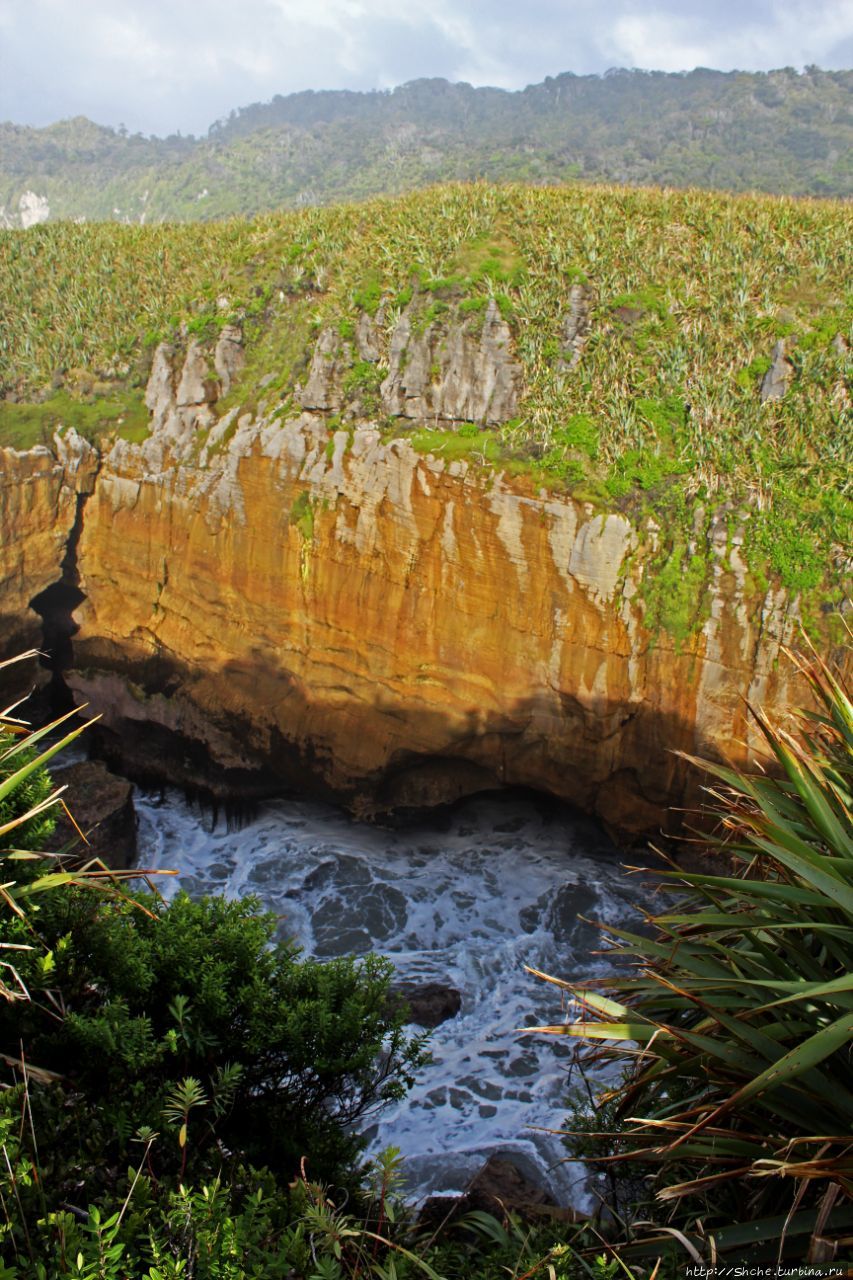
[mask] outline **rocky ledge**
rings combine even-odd
[[[52,771],[56,787],[67,787],[68,814],[58,810],[56,830],[51,840],[51,849],[66,851],[82,859],[97,859],[113,870],[124,870],[133,865],[137,854],[136,833],[137,820],[133,802],[133,788],[130,782],[112,773],[99,761],[86,761]]]

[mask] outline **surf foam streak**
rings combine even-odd
[[[567,978],[583,979],[608,969],[596,928],[577,917],[614,923],[629,918],[643,887],[626,877],[617,852],[597,826],[561,808],[527,799],[485,796],[464,803],[439,820],[398,831],[357,824],[333,808],[302,802],[271,803],[239,831],[211,823],[174,792],[162,796],[138,794],[140,864],[179,871],[166,892],[182,888],[194,896],[218,891],[232,898],[253,894],[281,917],[278,932],[320,958],[377,951],[391,958],[402,981],[446,983],[462,991],[462,1010],[431,1034],[433,1060],[405,1101],[380,1115],[369,1135],[373,1153],[392,1143],[405,1153],[411,1196],[461,1190],[489,1153],[499,1150],[564,1197],[581,1203],[585,1174],[575,1165],[560,1163],[566,1154],[560,1139],[535,1128],[560,1128],[571,1088],[571,1050],[564,1041],[550,1037],[518,1037],[515,1028],[563,1019],[558,990],[525,974],[524,964]]]

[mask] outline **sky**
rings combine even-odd
[[[303,89],[385,89],[424,76],[516,89],[568,70],[583,75],[622,66],[678,72],[699,66],[751,70],[816,64],[826,69],[853,68],[853,0],[436,0],[410,5],[403,0],[0,0],[0,119],[40,126],[77,115],[144,134],[206,133],[209,125],[238,107]]]

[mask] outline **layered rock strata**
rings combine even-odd
[[[645,580],[656,551],[657,529],[510,481],[500,474],[420,452],[362,419],[330,432],[327,413],[340,408],[348,361],[374,359],[378,350],[368,317],[347,354],[333,333],[322,335],[300,394],[301,411],[272,403],[218,417],[215,396],[240,369],[239,342],[229,333],[213,361],[194,343],[183,354],[159,347],[147,390],[153,433],[142,446],[118,441],[100,462],[82,441],[66,437],[55,457],[45,450],[4,456],[2,505],[5,638],[35,635],[26,603],[59,573],[72,539],[80,592],[70,685],[102,718],[115,753],[144,772],[222,791],[309,786],[368,813],[447,802],[478,790],[508,786],[543,788],[600,817],[624,837],[644,836],[671,822],[667,807],[695,800],[697,780],[676,751],[746,759],[752,743],[744,698],[781,711],[799,698],[779,649],[793,634],[798,608],[780,588],[750,595],[742,547],[748,512],[732,537],[729,518],[697,528],[712,567],[702,625],[681,645],[647,622]],[[405,313],[398,321],[380,388],[385,407],[416,419],[489,420],[509,414],[517,392],[517,367],[494,304],[477,332],[413,334]],[[578,299],[572,341],[582,346],[583,299]]]

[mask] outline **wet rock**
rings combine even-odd
[[[448,758],[443,760],[430,760],[417,762],[404,769],[388,780],[379,798],[381,807],[393,813],[426,811],[440,805],[449,804],[469,795],[497,789],[500,785],[497,774],[469,760]]]
[[[479,1209],[499,1217],[510,1211],[523,1212],[549,1206],[556,1207],[556,1201],[548,1190],[528,1179],[514,1163],[499,1155],[492,1155],[473,1178],[465,1194],[468,1209]]]
[[[460,1217],[474,1210],[483,1211],[503,1220],[511,1213],[527,1219],[542,1218],[571,1223],[584,1220],[584,1215],[569,1206],[558,1206],[554,1198],[548,1190],[530,1179],[511,1161],[499,1155],[491,1155],[475,1176],[462,1196],[431,1196],[424,1202],[418,1217],[419,1226],[437,1233]]]
[[[418,1214],[418,1226],[424,1230],[433,1234],[437,1234],[467,1210],[463,1207],[464,1197],[458,1196],[449,1196],[435,1195],[427,1198],[422,1205]]]
[[[399,929],[405,926],[407,911],[405,896],[398,890],[386,884],[373,884],[363,888],[359,885],[358,892],[359,908],[363,915],[365,928],[354,928],[348,923],[346,904],[349,895],[347,886],[342,886],[341,894],[335,894],[322,903],[312,915],[312,927],[315,943],[315,950],[318,955],[341,955],[350,952],[360,954],[370,949],[371,942],[386,941]]]
[[[405,1003],[409,1008],[411,1022],[422,1027],[431,1029],[457,1015],[461,1008],[462,999],[461,994],[455,987],[438,983],[417,984],[401,983],[391,987],[391,994],[397,1003]]]
[[[53,772],[53,778],[57,786],[68,786],[63,798],[87,842],[83,843],[74,824],[61,809],[57,809],[58,821],[50,847],[55,851],[66,848],[83,857],[99,859],[112,869],[123,870],[133,864],[137,853],[136,836],[137,820],[132,797],[133,788],[130,782],[110,772],[103,763],[87,760]]]
[[[760,396],[762,403],[772,400],[778,400],[784,397],[793,373],[793,366],[790,360],[785,356],[785,339],[780,339],[774,346],[772,354],[772,363],[761,383]]]
[[[588,926],[584,927],[579,918],[584,917],[593,909],[596,901],[596,891],[588,885],[576,883],[563,885],[549,900],[546,918],[547,927],[559,943],[571,945],[574,941],[577,945],[585,934],[591,945],[590,949],[594,949],[599,940],[596,928]]]

